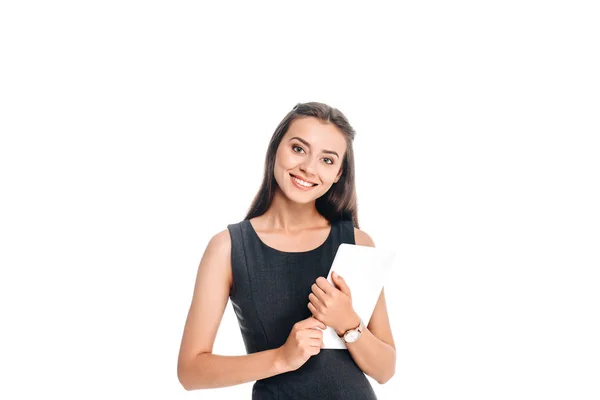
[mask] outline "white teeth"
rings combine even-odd
[[[303,186],[308,187],[312,187],[313,185],[313,184],[303,181],[295,177],[292,177],[297,183]]]

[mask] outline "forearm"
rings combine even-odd
[[[383,384],[389,380],[395,374],[396,352],[394,348],[388,344],[382,341],[375,336],[365,327],[359,339],[353,343],[345,343],[348,350],[356,363],[362,371],[377,381],[378,383]]]
[[[263,379],[286,372],[285,368],[280,360],[278,349],[272,349],[247,355],[233,356],[216,355],[211,353],[203,353],[199,354],[187,363],[182,364],[178,371],[179,380],[186,390],[190,390],[225,387]]]

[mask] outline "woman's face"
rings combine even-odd
[[[314,117],[302,117],[296,119],[291,123],[278,148],[274,168],[274,177],[284,194],[289,198],[299,203],[307,203],[323,196],[340,177],[346,149],[346,139],[340,130],[332,123],[325,123]]]

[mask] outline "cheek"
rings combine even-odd
[[[280,172],[285,172],[285,170],[289,169],[289,162],[284,158],[278,157],[280,158],[276,159],[275,166],[276,169],[280,170]]]
[[[276,178],[281,185],[283,179],[287,177],[288,173],[293,167],[293,163],[291,162],[289,157],[283,156],[278,156],[275,161],[274,167],[275,171],[274,171]]]
[[[330,183],[334,183],[337,177],[339,171],[336,168],[330,167],[327,172],[327,181]]]
[[[283,151],[278,153],[276,158],[275,165],[281,168],[286,170],[294,168],[298,163],[299,161],[299,157],[296,157],[292,154]]]
[[[281,150],[277,150],[279,151],[276,154],[275,163],[275,167],[280,166],[285,164],[285,157],[282,153]]]

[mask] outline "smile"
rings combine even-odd
[[[296,187],[302,190],[309,190],[313,188],[315,186],[317,186],[317,184],[309,183],[311,182],[306,182],[290,174],[290,176],[291,180]]]

